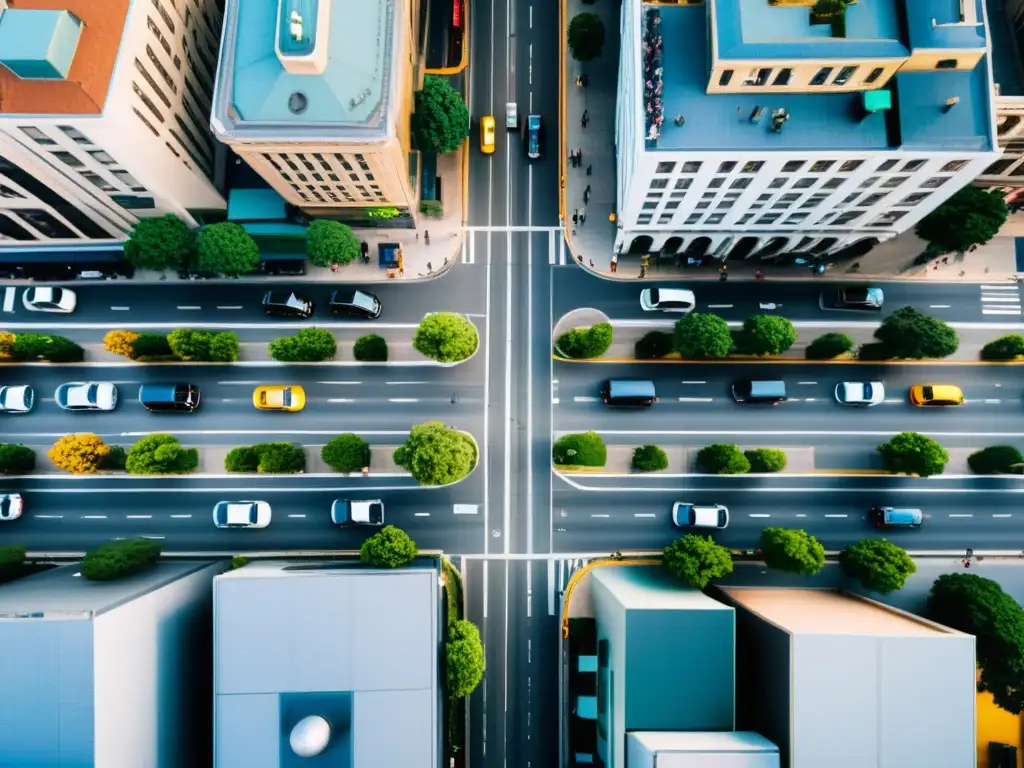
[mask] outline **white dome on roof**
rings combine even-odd
[[[299,721],[292,729],[289,741],[293,752],[300,757],[312,757],[318,755],[324,751],[330,742],[330,725],[324,717],[317,715],[310,715]]]

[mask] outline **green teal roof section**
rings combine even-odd
[[[914,49],[957,49],[978,50],[986,48],[983,0],[904,0],[906,4],[907,27],[910,47]],[[965,6],[965,15],[974,14],[974,21],[961,21],[961,3]]]
[[[237,188],[230,191],[228,202],[228,211],[227,216],[229,221],[276,221],[286,219],[286,202],[274,189]]]
[[[992,129],[992,114],[987,62],[983,59],[972,71],[902,72],[895,78],[903,148],[911,150],[988,151],[993,150]],[[959,99],[955,105],[945,110],[946,100],[952,98]]]
[[[0,12],[0,63],[21,79],[60,80],[67,78],[76,51],[83,24],[73,13],[63,10],[17,9],[9,8]]]

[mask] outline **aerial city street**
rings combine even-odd
[[[1024,213],[1024,0],[429,0],[5,0],[0,7],[0,642],[12,651],[0,665],[10,717],[0,718],[0,766],[176,767],[327,766],[548,768],[695,765],[735,753],[748,768],[1016,766],[1022,739],[1024,624],[1024,383]]]

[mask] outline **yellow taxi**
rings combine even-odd
[[[304,389],[300,386],[268,385],[257,387],[253,392],[253,404],[257,409],[296,412],[303,410],[306,401]]]
[[[959,387],[952,385],[916,385],[910,388],[909,398],[912,405],[920,407],[934,407],[957,406],[964,404],[964,396],[962,391]]]
[[[492,154],[495,150],[495,120],[493,116],[488,115],[481,118],[480,125],[480,142],[481,152],[485,154]]]

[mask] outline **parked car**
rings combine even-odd
[[[958,406],[963,404],[965,400],[962,390],[958,387],[953,385],[916,385],[910,388],[909,399],[911,404],[918,407],[937,407]]]
[[[26,413],[31,411],[34,405],[34,389],[28,385],[9,385],[0,387],[0,412],[13,413]]]
[[[276,291],[269,291],[263,296],[262,304],[264,312],[269,315],[276,316],[299,318],[308,318],[313,315],[315,308],[314,302],[307,298],[290,291],[280,290]]]
[[[23,293],[23,304],[26,309],[32,311],[56,313],[71,313],[76,309],[77,301],[75,292],[69,289],[53,286],[39,286],[27,288]]]
[[[842,382],[836,385],[835,392],[835,400],[842,405],[867,407],[876,405],[884,401],[885,395],[883,382]]]
[[[305,393],[303,387],[296,385],[266,385],[255,388],[253,395],[253,404],[257,409],[296,412],[303,410],[305,403]]]
[[[693,291],[682,289],[653,287],[642,290],[640,297],[641,308],[647,311],[653,311],[691,313],[695,307],[695,296]]]
[[[218,528],[264,528],[268,526],[271,520],[271,507],[266,501],[221,501],[216,504],[213,510],[213,521]]]
[[[677,502],[673,505],[672,516],[673,523],[678,527],[687,528],[693,527],[702,528],[725,529],[728,525],[729,519],[729,511],[725,506],[717,504],[709,505],[700,505],[682,502]]]
[[[116,386],[109,382],[71,382],[60,385],[55,392],[55,399],[59,407],[66,410],[77,411],[113,411],[118,403],[118,392]]]
[[[329,308],[332,314],[367,319],[375,319],[380,316],[382,309],[381,301],[373,294],[356,289],[349,289],[345,290],[336,290],[330,295]]]
[[[837,309],[872,310],[882,310],[884,295],[882,289],[871,287],[849,287],[839,289],[829,294],[822,294],[822,303]]]
[[[331,505],[331,519],[334,524],[345,527],[358,526],[382,526],[384,519],[384,506],[382,500],[358,500],[336,499]]]
[[[495,150],[495,120],[493,116],[488,115],[481,118],[480,125],[480,142],[481,152],[485,154],[493,154]]]
[[[24,507],[23,497],[17,493],[0,495],[0,521],[11,521],[19,518],[22,514]]]

